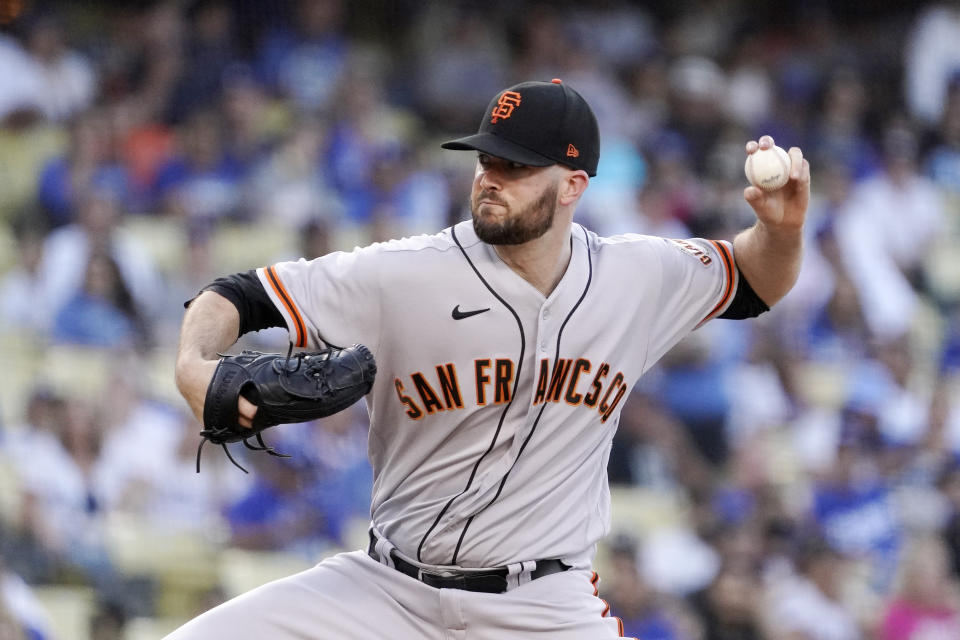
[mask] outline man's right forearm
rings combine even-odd
[[[236,307],[228,300],[214,291],[205,291],[192,301],[186,312],[182,325],[176,364],[176,381],[178,388],[197,417],[201,421],[206,390],[216,368],[219,353],[224,352],[234,344],[238,336],[240,319]]]

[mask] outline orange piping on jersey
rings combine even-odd
[[[294,303],[279,278],[273,265],[265,269],[269,282],[275,293],[280,299],[290,315],[296,328],[297,338],[295,346],[300,347],[306,347],[306,334],[305,325],[301,316]]]
[[[702,324],[713,317],[716,314],[726,305],[733,293],[733,286],[735,271],[734,262],[727,249],[722,243],[712,240],[710,240],[722,258],[726,272],[725,292],[720,301],[700,323]]]
[[[601,602],[605,603],[604,604],[604,608],[601,614],[601,617],[605,617],[609,614],[610,610],[610,606],[608,602],[605,600],[601,598]],[[622,631],[621,634],[622,636]]]
[[[594,589],[594,597],[598,596],[599,592],[598,586],[599,576],[596,572],[592,572],[592,576],[590,581]]]

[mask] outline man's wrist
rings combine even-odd
[[[755,225],[755,232],[762,237],[764,242],[778,248],[798,247],[802,245],[803,241],[803,227],[791,225],[777,225],[771,224],[758,220]]]

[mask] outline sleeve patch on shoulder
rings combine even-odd
[[[705,251],[696,245],[688,241],[679,239],[668,239],[668,241],[681,251],[697,259],[704,266],[709,266],[714,261]]]

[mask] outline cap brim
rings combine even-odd
[[[546,166],[557,164],[555,160],[488,132],[484,132],[442,143],[441,148],[455,150],[474,150],[511,161],[530,166]]]

